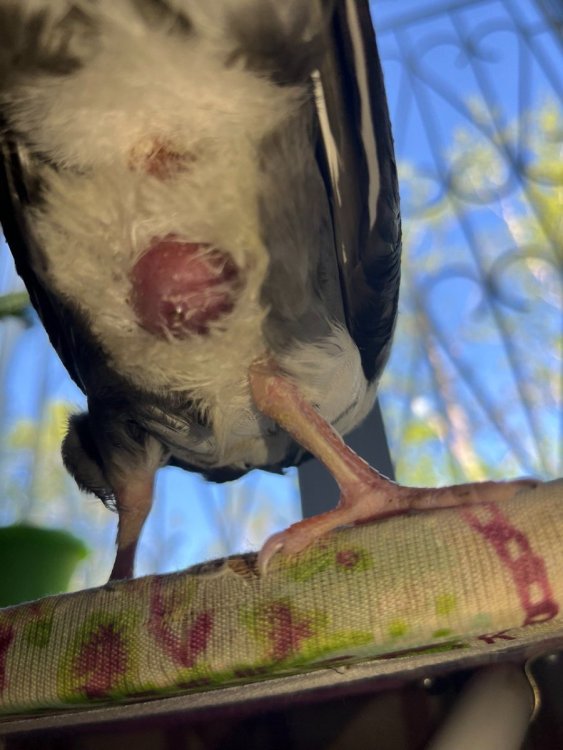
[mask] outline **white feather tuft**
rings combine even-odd
[[[92,323],[92,327],[119,369],[143,389],[190,390],[196,400],[250,404],[246,380],[248,364],[264,350],[262,326],[266,311],[258,299],[269,261],[259,233],[257,149],[263,138],[299,106],[303,93],[295,87],[281,87],[238,67],[226,67],[207,38],[180,39],[128,20],[135,16],[130,3],[102,4],[102,50],[82,68],[67,76],[33,78],[12,92],[11,122],[31,144],[64,169],[43,168],[46,202],[35,216],[36,231],[50,261],[50,282],[64,295],[80,300]],[[170,234],[227,250],[241,270],[245,283],[234,311],[211,327],[210,335],[185,341],[161,340],[139,328],[127,299],[130,292],[129,271],[153,238]],[[170,179],[160,180],[132,167],[131,160],[149,138],[162,142],[186,158],[186,166]]]
[[[332,324],[329,335],[316,342],[294,344],[288,351],[278,358],[282,370],[299,384],[300,388],[305,396],[332,425],[343,435],[355,427],[366,417],[373,407],[378,383],[368,383],[363,373],[359,351],[347,331],[339,324]]]

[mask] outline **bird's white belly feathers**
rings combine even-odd
[[[71,75],[37,81],[20,89],[12,121],[25,132],[29,142],[46,154],[59,169],[43,168],[46,202],[36,214],[35,229],[48,259],[49,282],[61,293],[79,301],[116,368],[143,389],[187,390],[207,401],[222,402],[242,397],[249,363],[264,351],[262,327],[266,311],[260,302],[260,291],[267,269],[268,257],[259,232],[257,150],[261,140],[288,116],[302,94],[292,87],[281,88],[237,66],[224,67],[212,41],[198,36],[187,42],[137,24],[134,12],[128,19],[125,2],[102,34],[103,48]],[[181,340],[159,338],[141,328],[129,303],[131,269],[154,238],[171,235],[223,249],[233,257],[244,283],[233,311],[212,326],[208,335]],[[148,169],[151,152],[173,153],[170,170]]]

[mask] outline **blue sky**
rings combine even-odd
[[[478,452],[505,472],[549,476],[560,472],[561,382],[553,402],[533,392],[543,388],[533,365],[549,363],[555,373],[560,369],[561,350],[547,345],[561,336],[560,287],[558,305],[553,305],[545,291],[549,280],[539,274],[534,281],[528,273],[525,297],[520,292],[522,278],[513,272],[498,277],[503,300],[531,311],[520,314],[501,302],[483,298],[478,275],[492,271],[510,252],[514,256],[525,237],[515,237],[508,219],[533,216],[527,197],[510,162],[528,165],[532,156],[533,126],[514,129],[514,121],[529,122],[528,115],[551,102],[559,109],[563,96],[561,49],[533,2],[420,2],[372,2],[384,68],[398,156],[403,168],[402,199],[406,246],[403,272],[426,284],[450,271],[453,276],[436,286],[428,307],[464,369],[472,368],[480,393],[504,413],[507,426],[514,434],[513,445],[518,442],[518,459],[508,461],[506,440],[488,424],[476,402],[475,392],[460,385],[459,371],[452,370],[458,400],[466,406],[472,419],[474,443]],[[451,218],[441,222],[441,231],[421,217],[411,199],[412,192],[406,179],[405,161],[415,166],[419,177],[422,173],[430,198],[440,194],[445,180],[454,180],[461,198],[450,202]],[[395,455],[402,455],[393,397],[406,346],[396,346],[381,391]],[[488,186],[487,205],[480,206],[468,181],[471,151],[476,142],[489,148],[491,161],[485,164]],[[421,395],[430,394],[432,386],[425,356],[417,356],[417,386]],[[560,237],[542,241],[541,251],[552,264],[561,248]],[[531,421],[520,397],[523,390],[537,403]],[[472,122],[469,108],[477,104],[485,115],[477,128]],[[450,158],[463,134],[468,144],[461,159]],[[403,322],[409,303],[407,286],[403,285]],[[432,8],[454,8],[449,14],[432,15]],[[551,265],[549,279],[557,289],[557,273]],[[455,221],[455,210],[462,215],[463,222]],[[503,326],[512,335],[499,335]],[[502,169],[496,174],[500,152]],[[437,256],[442,266],[433,267]],[[513,377],[515,364],[520,377]],[[410,18],[408,26],[400,20]],[[500,142],[498,132],[506,134]]]

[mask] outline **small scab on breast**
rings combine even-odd
[[[160,180],[166,180],[171,178],[176,174],[187,169],[191,163],[195,161],[193,154],[182,151],[158,136],[140,139],[129,152],[128,162],[129,168],[135,170],[140,170]]]

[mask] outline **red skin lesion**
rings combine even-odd
[[[241,283],[239,270],[228,253],[201,243],[185,242],[171,235],[163,238],[154,238],[148,249],[135,264],[130,275],[132,287],[130,301],[140,325],[148,331],[158,336],[183,339],[193,335],[206,335],[209,331],[210,325],[232,311]]]

